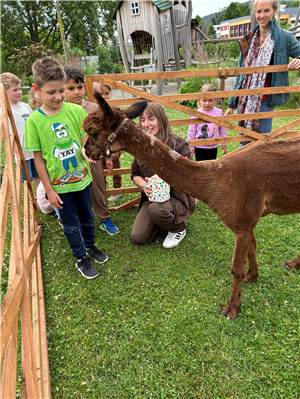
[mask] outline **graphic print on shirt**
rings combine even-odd
[[[210,123],[208,124],[203,124],[199,126],[200,128],[199,130],[198,128],[199,135],[199,139],[203,139],[210,138],[218,136],[219,128],[215,123]]]
[[[80,170],[80,164],[77,159],[78,149],[80,154],[81,153],[79,144],[69,136],[67,128],[69,128],[65,125],[57,122],[51,125],[52,132],[56,135],[55,145],[53,149],[53,156],[61,161],[62,166],[64,171],[64,175],[59,178],[54,179],[52,182],[53,185],[60,184],[64,184],[71,183],[82,180],[86,176],[87,172],[87,169]]]

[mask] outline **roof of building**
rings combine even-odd
[[[164,11],[172,7],[172,1],[170,0],[148,0],[151,1],[160,11]],[[114,18],[115,16],[117,11],[121,6],[123,4],[124,0],[118,0],[118,3],[114,12]]]
[[[172,7],[172,1],[168,0],[151,0],[152,2],[159,10],[164,11]]]

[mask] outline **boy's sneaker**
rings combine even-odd
[[[111,218],[110,218],[103,220],[100,224],[100,229],[106,232],[110,235],[112,236],[118,234],[120,231],[118,227],[114,224]]]
[[[92,265],[90,260],[88,256],[86,256],[80,260],[78,258],[76,261],[76,267],[83,277],[87,279],[93,279],[97,277],[98,277],[99,273],[98,272]]]
[[[170,232],[168,234],[165,239],[163,243],[163,247],[169,249],[177,246],[183,239],[186,235],[186,230],[182,230],[184,231],[174,233]]]
[[[90,248],[87,248],[87,253],[90,258],[97,262],[101,264],[105,263],[108,259],[108,256],[100,250],[94,245]]]

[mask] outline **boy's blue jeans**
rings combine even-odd
[[[64,228],[64,232],[75,258],[82,259],[86,254],[86,249],[91,247],[95,242],[94,216],[91,207],[91,185],[80,191],[65,193],[59,195],[63,202],[63,208],[58,210]]]

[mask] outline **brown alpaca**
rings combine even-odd
[[[101,108],[98,112],[87,117],[84,124],[84,129],[90,136],[86,145],[87,155],[94,159],[120,150],[129,152],[138,160],[148,165],[174,188],[197,198],[207,204],[235,234],[235,244],[232,261],[233,286],[231,294],[223,310],[224,314],[230,319],[234,319],[239,312],[241,304],[241,286],[243,281],[250,282],[256,282],[258,275],[258,267],[256,259],[256,244],[254,229],[260,217],[272,213],[280,215],[300,212],[300,138],[285,141],[259,142],[228,155],[218,160],[195,162],[182,157],[153,136],[144,131],[137,125],[128,119],[132,119],[141,113],[145,107],[146,103],[133,104],[126,112],[110,108],[101,96],[96,96]],[[300,256],[287,264],[290,269],[300,269]],[[247,258],[249,266],[247,272],[245,266]]]

